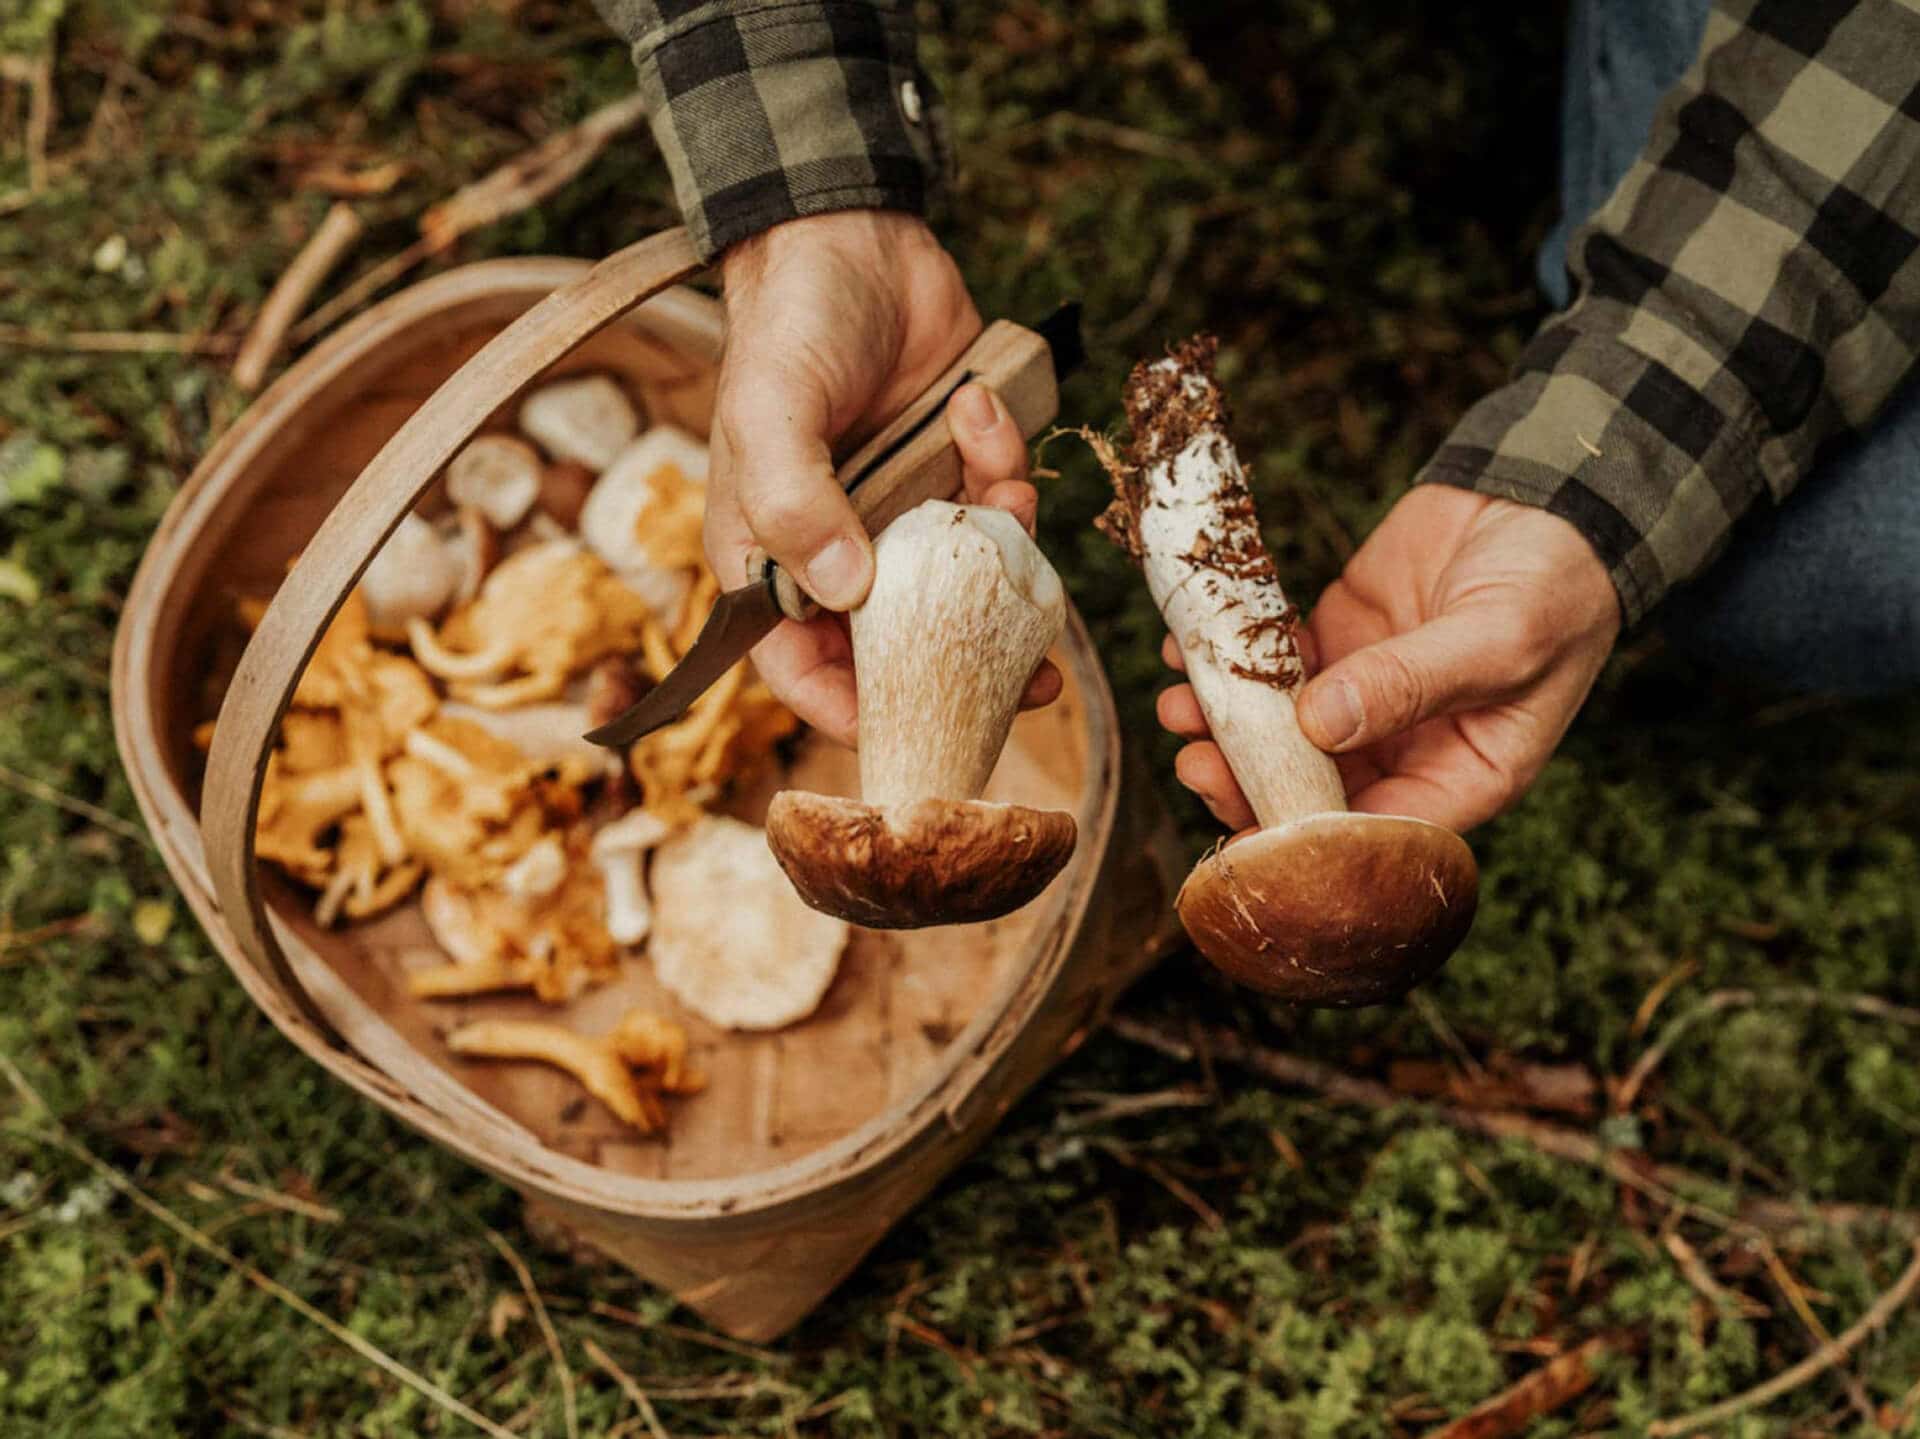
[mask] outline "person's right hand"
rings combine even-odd
[[[894,212],[847,211],[789,221],[733,246],[723,259],[728,332],[716,401],[705,537],[708,559],[724,587],[744,584],[748,552],[761,546],[827,611],[845,611],[864,599],[873,575],[871,543],[835,477],[832,452],[860,442],[916,398],[979,334],[983,325],[958,269],[921,219]],[[847,745],[855,742],[856,705],[850,646],[842,613],[824,613],[805,623],[784,622],[752,652],[757,671],[775,694],[809,724]],[[1038,497],[1027,479],[1028,447],[1003,403],[984,386],[968,385],[955,395],[946,412],[962,458],[966,498],[1016,512],[1031,531]],[[1045,703],[1058,693],[1061,679],[1045,665],[1027,693],[1027,704]]]
[[[1621,626],[1621,612],[1606,567],[1570,522],[1539,508],[1433,483],[1403,495],[1320,598],[1300,632],[1303,658],[1315,675],[1298,695],[1299,727],[1308,740],[1337,758],[1352,810],[1413,816],[1462,832],[1497,815],[1524,794],[1557,746],[1601,671]],[[1231,829],[1254,825],[1254,814],[1211,733],[1191,685],[1180,684],[1162,693],[1157,711],[1164,726],[1189,742],[1176,758],[1176,774]],[[1163,651],[1170,666],[1184,668],[1171,635]]]

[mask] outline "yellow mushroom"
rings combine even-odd
[[[568,1072],[622,1120],[649,1135],[665,1128],[666,1116],[659,1093],[697,1093],[705,1081],[685,1068],[686,1036],[675,1023],[647,1011],[631,1010],[612,1033],[603,1037],[586,1037],[562,1026],[541,1021],[487,1020],[465,1025],[447,1035],[448,1046],[462,1057],[543,1062]]]

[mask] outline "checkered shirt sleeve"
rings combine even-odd
[[[917,67],[913,0],[595,0],[603,16],[630,43],[654,135],[668,165],[687,226],[700,253],[710,259],[735,242],[788,219],[854,207],[923,211],[942,169],[932,86]]]
[[[1640,621],[1671,587],[1702,570],[1724,545],[1736,519],[1762,494],[1781,500],[1830,443],[1867,425],[1920,356],[1920,11],[1911,0],[1719,0],[1690,73],[1663,101],[1644,152],[1569,250],[1576,300],[1547,321],[1525,350],[1509,382],[1470,411],[1419,477],[1539,506],[1572,522],[1608,566],[1628,623]]]

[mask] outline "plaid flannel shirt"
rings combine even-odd
[[[1784,498],[1828,444],[1866,425],[1907,375],[1920,351],[1920,15],[1910,0],[1718,0],[1693,67],[1659,108],[1648,144],[1601,211],[1574,236],[1569,252],[1576,299],[1542,325],[1507,384],[1471,409],[1420,477],[1541,506],[1575,524],[1607,565],[1629,624],[1639,621],[1674,585],[1700,571],[1723,548],[1735,521],[1761,494]]]
[[[932,86],[917,66],[913,0],[594,0],[604,17],[630,43],[655,139],[666,159],[679,203],[698,252],[711,259],[736,241],[790,219],[837,210],[871,208],[923,211],[942,172]]]
[[[1608,567],[1629,624],[1718,554],[1738,518],[1761,494],[1784,498],[1827,444],[1867,425],[1920,357],[1920,12],[1915,0],[1717,0],[1696,63],[1659,110],[1647,147],[1604,208],[1572,238],[1575,302],[1541,326],[1508,384],[1473,407],[1419,477],[1543,507],[1578,527]],[[705,254],[792,216],[860,206],[921,209],[936,168],[934,141],[906,86],[927,84],[915,71],[911,0],[597,0],[630,41],[685,214]]]

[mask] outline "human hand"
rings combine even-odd
[[[1620,610],[1607,572],[1585,539],[1567,522],[1540,509],[1437,484],[1417,487],[1399,501],[1321,597],[1301,632],[1303,657],[1314,676],[1297,697],[1301,729],[1315,745],[1336,756],[1353,810],[1415,816],[1460,832],[1495,816],[1525,793],[1563,736],[1610,653],[1620,627]],[[1238,831],[1256,820],[1209,731],[1191,687],[1181,683],[1161,694],[1157,713],[1168,730],[1191,741],[1177,757],[1176,772],[1224,824]],[[1183,668],[1170,635],[1164,651],[1169,664]]]
[[[716,398],[705,542],[709,563],[728,588],[745,582],[746,556],[757,543],[828,611],[804,623],[784,621],[752,653],[760,677],[800,718],[846,745],[856,741],[856,696],[844,611],[864,599],[873,577],[871,543],[835,477],[832,453],[859,444],[920,394],[979,334],[983,325],[956,266],[921,219],[894,212],[847,211],[789,221],[733,246],[723,260],[728,333]],[[969,500],[1011,510],[1032,530],[1038,495],[1028,480],[1028,446],[1001,400],[977,383],[954,394],[946,413],[962,459],[964,493]],[[1023,703],[1044,704],[1060,693],[1060,677],[1049,663],[1038,671]]]

